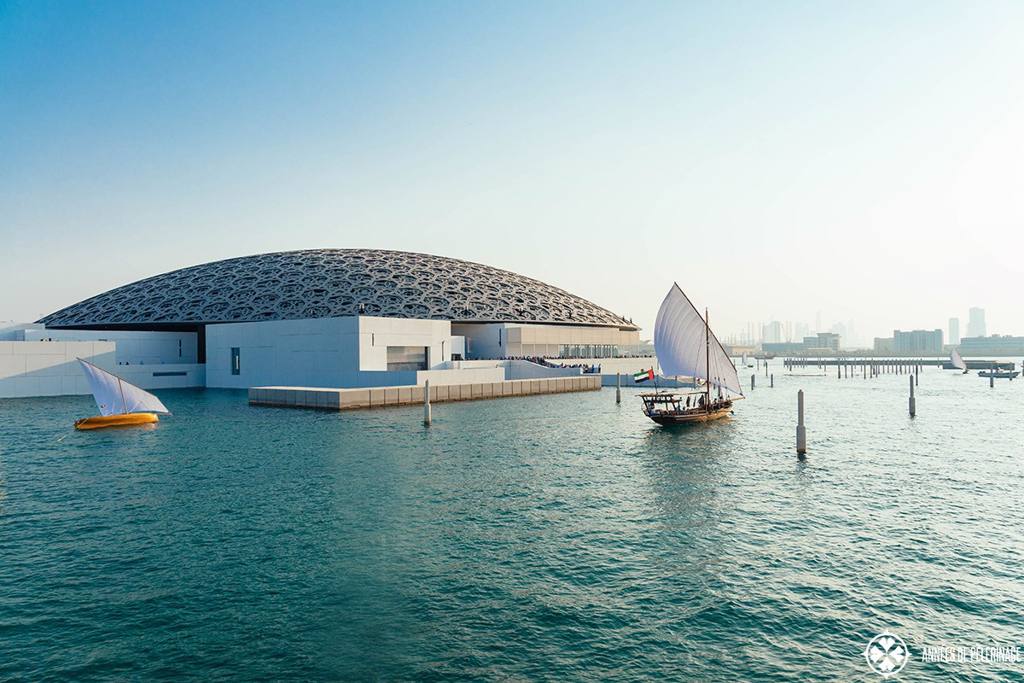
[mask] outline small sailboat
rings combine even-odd
[[[674,284],[661,305],[656,319],[654,339],[655,351],[664,376],[679,377],[690,377],[703,382],[704,390],[686,393],[656,392],[640,394],[644,414],[658,424],[667,425],[710,421],[725,417],[731,413],[734,401],[744,397],[735,366],[722,346],[710,329],[707,313],[702,317],[678,285]]]
[[[77,430],[88,430],[108,427],[141,425],[158,422],[158,414],[170,414],[170,412],[156,396],[78,357],[101,415],[77,420],[74,425]]]
[[[956,348],[951,350],[950,361],[951,365],[956,369],[962,370],[962,374],[967,374],[968,370],[965,362]]]

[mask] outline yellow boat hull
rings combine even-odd
[[[75,422],[75,428],[79,430],[88,430],[112,427],[120,427],[142,425],[154,423],[159,421],[158,415],[151,413],[127,413],[105,416],[97,416],[81,419]]]

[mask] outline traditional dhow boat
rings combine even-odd
[[[703,390],[681,393],[658,391],[640,394],[644,414],[658,424],[668,425],[705,422],[722,418],[731,414],[734,401],[744,397],[735,366],[710,328],[707,313],[702,317],[678,285],[674,283],[660,307],[655,324],[654,345],[663,376],[674,377],[693,377],[694,383],[703,382]]]
[[[170,412],[156,396],[90,363],[79,358],[80,363],[88,381],[101,415],[77,420],[74,425],[77,430],[88,430],[111,427],[131,426],[149,424],[159,422],[158,414],[170,414]]]

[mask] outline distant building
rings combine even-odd
[[[941,355],[943,351],[943,334],[941,328],[932,330],[920,330],[906,331],[894,330],[893,339],[893,353],[897,355]]]
[[[884,338],[879,338],[874,338],[873,349],[876,354],[885,354],[890,355],[894,353],[894,337]]]
[[[791,354],[832,355],[837,354],[839,349],[840,335],[833,333],[820,333],[816,335],[804,337],[802,342],[792,342],[762,343],[763,352],[779,355]]]
[[[1020,336],[1000,335],[993,335],[986,337],[965,337],[960,340],[959,349],[961,355],[966,356],[995,355],[999,356],[1014,355],[1024,355],[1024,337]]]
[[[818,348],[828,349],[834,352],[838,352],[840,345],[840,334],[831,332],[820,332],[816,335],[815,346]],[[807,344],[810,338],[805,338],[804,342]]]
[[[781,322],[777,321],[773,321],[762,327],[762,338],[764,342],[774,343],[783,342],[783,327]]]
[[[956,346],[960,341],[959,325],[960,321],[958,317],[949,318],[948,329],[948,344]]]
[[[776,343],[762,343],[762,351],[767,354],[782,355],[798,355],[804,353],[806,348],[802,342],[780,342]]]
[[[967,337],[986,337],[986,330],[985,313],[984,309],[976,307],[969,308],[969,318],[967,328]]]

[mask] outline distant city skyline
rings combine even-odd
[[[0,319],[32,320],[96,294],[156,273],[241,255],[309,248],[385,248],[449,256],[499,267],[560,287],[634,320],[649,338],[658,305],[676,280],[723,337],[775,319],[821,329],[852,322],[861,341],[902,329],[945,328],[949,317],[982,303],[989,332],[1024,333],[1024,312],[1016,301],[1021,269],[1017,250],[992,248],[1024,223],[1024,205],[1016,199],[1024,179],[1024,44],[1024,3],[990,2],[979,8],[956,2],[836,5],[780,4],[758,6],[589,3],[585,5],[457,4],[314,5],[202,3],[4,3],[0,16],[0,239],[3,249]]]
[[[771,320],[765,323],[748,323],[743,330],[730,332],[722,337],[729,343],[741,345],[756,345],[762,343],[798,342],[811,335],[821,332],[840,334],[842,348],[872,348],[875,337],[893,337],[895,333],[901,331],[899,326],[870,338],[864,338],[858,335],[855,321],[850,320],[845,323],[837,322],[827,325],[823,324],[821,311],[815,314],[816,324],[828,329],[818,330],[804,322],[789,320]],[[942,338],[942,344],[959,344],[961,337],[959,331],[959,317],[948,317],[946,326],[902,326],[903,332],[928,332],[931,336],[937,331]],[[984,308],[975,306],[968,309],[968,318],[973,321],[973,327],[970,323],[965,337],[988,337]],[[1008,331],[1004,333],[1011,335],[1024,333]]]

